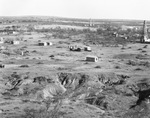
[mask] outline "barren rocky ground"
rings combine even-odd
[[[149,102],[150,86],[150,44],[131,43],[122,48],[122,46],[112,47],[107,47],[100,45],[96,45],[88,44],[92,48],[92,52],[81,51],[81,52],[70,51],[68,47],[70,45],[86,46],[83,41],[79,41],[67,39],[56,39],[52,38],[46,39],[43,33],[36,33],[32,32],[31,35],[21,34],[27,41],[20,41],[20,45],[12,45],[2,44],[7,47],[7,51],[1,50],[0,57],[0,63],[4,64],[6,68],[0,68],[0,117],[3,118],[149,118],[150,116],[149,112],[150,108]],[[99,58],[98,62],[88,62],[84,60],[87,55],[93,55]],[[53,46],[37,46],[38,40],[52,42]],[[29,52],[27,55],[21,56],[17,51],[23,48]],[[4,38],[15,38],[15,36],[4,36]]]

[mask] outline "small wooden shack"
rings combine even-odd
[[[17,45],[21,43],[18,41],[11,41],[11,44]]]
[[[47,42],[48,45],[53,45],[52,42]]]
[[[92,52],[91,47],[84,47],[84,51],[87,51],[91,52],[91,50]]]
[[[38,45],[41,46],[45,46],[52,45],[52,43],[50,42],[39,42]]]
[[[47,46],[48,45],[47,42],[39,42],[39,44],[38,42],[39,46]]]
[[[8,48],[4,46],[2,46],[1,45],[0,50],[4,50]]]
[[[76,46],[68,46],[71,52],[72,51],[78,51],[79,52],[83,50],[82,47],[79,47],[75,45]]]
[[[93,62],[98,62],[98,57],[96,56],[86,56],[86,61]]]
[[[0,44],[3,44],[4,42],[4,41],[3,37],[0,37]]]
[[[0,63],[0,68],[5,68],[5,65],[1,64]]]

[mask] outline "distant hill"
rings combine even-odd
[[[89,22],[90,20],[91,19],[76,18],[68,18],[64,17],[50,16],[0,16],[0,21],[13,20],[35,20],[40,21],[38,20],[43,21],[52,21],[50,20],[57,21],[65,21],[78,22],[76,21],[81,22]],[[92,19],[91,18],[92,22],[99,23],[103,22],[109,24],[109,23],[113,23],[123,25],[138,26],[139,26],[143,25],[143,21],[145,20],[137,20],[121,19]],[[150,21],[147,21],[147,25],[150,25]]]

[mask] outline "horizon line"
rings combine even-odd
[[[73,19],[82,19],[87,20],[91,19],[92,20],[114,20],[127,21],[150,21],[150,20],[140,19],[133,19],[125,18],[127,19],[117,18],[86,18],[74,17],[70,17],[60,16],[56,16],[42,15],[7,15],[3,16],[0,16],[0,18],[3,17],[47,17],[60,18]]]

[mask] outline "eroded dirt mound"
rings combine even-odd
[[[81,73],[77,73],[73,74],[69,73],[58,73],[58,76],[59,80],[64,87],[66,88],[70,88],[74,90],[74,89],[79,88],[79,87],[84,85],[89,79],[89,75],[88,75]]]
[[[70,112],[70,114],[63,114],[64,117],[71,117],[71,114],[77,113],[79,115],[84,106],[85,113],[91,109],[96,109],[91,111],[91,114],[97,114],[104,117],[109,115],[113,117],[117,117],[128,116],[128,114],[134,114],[138,108],[141,110],[143,101],[147,105],[146,100],[148,99],[150,86],[148,78],[142,79],[135,83],[129,84],[128,80],[131,78],[127,75],[118,74],[110,72],[104,73],[69,73],[61,72],[55,74],[55,76],[51,75],[51,77],[41,76],[34,77],[24,73],[23,74],[13,73],[9,75],[4,77],[6,82],[6,88],[4,93],[2,93],[4,98],[8,98],[15,97],[23,101],[23,106],[29,103],[30,104],[35,104],[40,106],[43,105],[42,109],[46,110],[40,114],[47,113],[53,114],[54,110],[59,111],[55,114],[60,115],[63,111],[63,113]],[[84,114],[87,117],[91,117],[90,115]],[[39,106],[39,109],[35,109],[35,111],[41,110]],[[29,116],[28,112],[25,116]],[[27,108],[22,108],[24,110]],[[73,111],[76,110],[76,112]]]
[[[98,73],[98,78],[100,82],[104,83],[106,85],[117,85],[125,83],[126,79],[130,77],[126,75],[118,75],[114,73],[100,73],[99,75]]]

